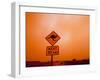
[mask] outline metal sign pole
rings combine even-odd
[[[51,66],[53,66],[53,53],[51,56]]]

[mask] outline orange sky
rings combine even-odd
[[[54,56],[54,61],[60,61],[67,60],[78,59],[76,60],[85,59],[89,59],[89,16],[83,15],[72,15],[56,14],[38,13],[30,12],[26,12],[26,60],[29,61],[50,61],[51,57],[50,56],[46,56],[46,48],[47,46],[51,46],[49,42],[46,41],[45,37],[53,31],[54,31],[62,38],[54,45],[59,45],[59,55]]]

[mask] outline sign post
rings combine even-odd
[[[46,40],[53,46],[47,46],[46,51],[46,56],[51,56],[51,66],[53,66],[53,55],[59,55],[59,46],[58,45],[54,46],[54,45],[60,38],[57,33],[56,34],[53,30],[46,38]]]
[[[51,56],[51,66],[53,66],[53,53]]]

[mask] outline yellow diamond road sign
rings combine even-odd
[[[60,36],[54,31],[52,31],[46,38],[47,41],[53,46],[60,38]]]

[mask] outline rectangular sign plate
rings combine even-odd
[[[46,55],[48,56],[55,55],[59,55],[59,46],[47,46],[46,51]]]

